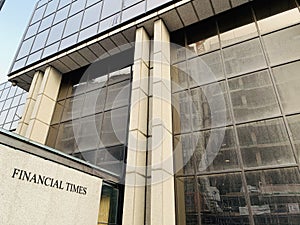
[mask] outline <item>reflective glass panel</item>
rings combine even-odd
[[[126,143],[127,131],[127,122],[128,114],[128,109],[129,108],[126,107],[114,110],[105,113],[102,128],[101,135],[100,140],[101,138],[101,146],[112,146]]]
[[[86,7],[90,6],[100,1],[103,1],[101,0],[87,0]]]
[[[6,111],[1,111],[0,116],[0,124],[3,124],[5,121],[8,111],[9,110],[4,110]]]
[[[6,123],[11,122],[13,121],[16,111],[17,107],[13,107],[15,108],[10,108],[7,115],[6,122]]]
[[[186,62],[182,62],[172,66],[171,69],[172,88],[172,92],[176,92],[187,88],[188,86],[188,81],[189,77],[188,76]]]
[[[78,118],[81,116],[82,108],[81,106],[83,105],[84,97],[83,95],[79,95],[71,98],[66,99],[66,103],[65,103],[63,115],[62,120],[63,121],[72,120],[70,119]]]
[[[60,47],[59,49],[61,50],[66,48],[76,43],[77,41],[78,33],[75,34],[70,36],[66,38],[61,41]]]
[[[69,9],[70,7],[69,6],[64,8],[56,12],[55,18],[53,23],[55,24],[61,21],[66,19],[68,15]]]
[[[184,198],[178,198],[178,207],[182,209],[177,212],[181,213],[183,217],[188,217],[186,218],[189,222],[186,224],[199,224],[197,223],[191,223],[190,219],[191,220],[194,220],[190,217],[193,217],[193,214],[197,214],[199,201],[198,200],[199,193],[197,192],[196,183],[194,179],[190,178],[177,178],[176,181],[176,188],[178,192],[178,196],[184,196]]]
[[[143,0],[123,0],[123,8],[126,8],[131,6]]]
[[[195,151],[195,147],[193,146],[193,142],[192,135],[190,134],[182,134],[184,135],[179,135],[174,137],[174,154],[175,166],[176,170],[180,170],[176,173],[179,174],[186,174],[186,175],[190,174],[194,174],[195,172],[194,168],[193,155]]]
[[[41,50],[37,52],[30,55],[29,55],[28,59],[26,63],[26,65],[28,65],[39,60],[40,59],[42,54],[42,50]]]
[[[263,71],[248,75],[247,75],[232,79],[229,80],[229,85],[231,98],[235,117],[237,122],[241,122],[251,120],[258,119],[275,116],[280,114],[279,106],[276,98],[275,93],[268,71]]]
[[[217,30],[216,25],[214,21],[207,21],[207,22],[199,24],[198,26],[193,27],[186,31],[187,47],[190,51],[187,51],[187,57],[190,57],[195,55],[196,54],[201,54],[218,49],[219,48],[220,48],[219,38],[217,34]],[[199,30],[201,32],[195,32],[195,30]]]
[[[39,28],[39,32],[46,29],[51,27],[54,16],[54,14],[51,15],[45,18],[41,21],[41,24]]]
[[[238,162],[236,151],[236,147],[234,135],[232,128],[222,128],[218,129],[214,129],[210,131],[206,131],[202,132],[194,133],[193,138],[195,149],[194,156],[195,160],[196,172],[213,171],[222,171],[239,167]]]
[[[295,163],[295,159],[292,152],[291,146],[286,129],[281,119],[274,119],[272,120],[264,121],[241,125],[237,127],[238,134],[244,165],[247,167],[252,167],[273,165],[277,165]]]
[[[173,129],[175,134],[191,131],[191,111],[192,99],[190,95],[187,91],[183,91],[172,95],[173,115]]]
[[[87,0],[75,0],[74,2],[73,0],[71,7],[69,15],[71,16],[71,15],[75,14],[80,11],[84,9],[86,1]]]
[[[114,14],[120,11],[122,6],[122,0],[104,0],[103,9],[101,17],[101,19],[103,19],[112,15],[113,14]]]
[[[295,148],[296,148],[296,150],[297,156],[299,161],[300,159],[300,115],[294,115],[296,116],[291,116],[287,117],[288,124],[290,129],[291,133]]]
[[[35,51],[40,49],[44,47],[48,36],[49,30],[45,30],[47,31],[44,31],[36,36],[31,52],[35,52]]]
[[[68,19],[66,23],[66,24],[63,37],[69,36],[70,35],[76,32],[78,32],[78,31],[80,27],[81,22],[83,13],[79,13],[69,18]]]
[[[117,108],[123,106],[128,105],[129,101],[130,90],[130,86],[128,81],[123,81],[125,82],[122,82],[108,86],[108,90],[107,94],[106,105],[105,110]]]
[[[232,13],[225,13],[220,16],[217,20],[218,20],[218,25],[220,32],[220,37],[222,45],[222,46],[226,46],[232,44],[252,38],[256,36],[258,36],[258,34],[256,26],[254,22],[253,15],[251,11],[250,7],[243,7],[245,8],[240,8],[240,10],[232,10]]]
[[[49,36],[47,41],[47,45],[51,44],[61,39],[62,33],[64,28],[65,22],[66,21],[62,22],[56,25],[51,28]]]
[[[241,174],[237,173],[229,173],[231,174],[226,174],[210,176],[203,176],[199,177],[197,185],[199,189],[199,194],[201,211],[202,215],[201,216],[202,224],[230,224],[249,225],[249,214],[243,212],[247,209],[245,196],[244,189],[242,183]],[[212,221],[207,223],[206,221]]]
[[[142,2],[138,4],[127,9],[122,12],[122,22],[126,21],[135,17],[144,13],[145,11],[145,7],[146,3],[144,2]]]
[[[36,34],[39,27],[40,23],[36,23],[32,25],[28,28],[25,38],[25,39],[30,37]]]
[[[109,78],[108,85],[115,84],[113,83],[118,83],[122,81],[130,79],[131,75],[131,67],[128,67],[111,73],[109,74]],[[128,82],[127,85],[129,85]]]
[[[61,8],[67,5],[68,4],[69,4],[73,1],[71,0],[60,0],[60,2],[58,8]]]
[[[249,39],[258,35],[256,27],[254,23],[252,23],[234,29],[223,33],[220,35],[221,39],[222,45],[225,46],[241,41]]]
[[[59,45],[59,43],[57,43],[52,45],[51,45],[45,48],[43,52],[43,57],[46,57],[57,52]]]
[[[94,115],[80,119],[80,125],[81,123],[80,129],[78,133],[78,142],[77,140],[78,149],[81,151],[94,150],[98,148],[99,144],[99,140],[101,127],[102,121],[102,114],[96,114],[98,115]]]
[[[57,8],[59,0],[53,0],[49,2],[48,3],[47,7],[45,13],[44,17],[45,16],[46,16],[54,12],[55,12],[55,11]]]
[[[120,23],[120,14],[116,14],[118,15],[115,15],[104,20],[100,22],[100,25],[99,32],[101,32],[110,28],[114,26],[115,26]]]
[[[39,20],[41,20],[43,16],[46,6],[45,4],[44,6],[43,6],[39,8],[34,12],[34,16],[32,17],[31,24],[32,24],[38,21]]]
[[[264,41],[266,48],[267,54],[270,61],[271,65],[274,65],[294,60],[300,58],[300,40],[299,36],[300,30],[300,25],[296,25],[298,26],[291,27],[262,37]]]
[[[299,112],[300,110],[300,104],[299,100],[300,92],[299,86],[300,88],[300,78],[299,74],[300,68],[300,62],[294,62],[296,63],[292,63],[284,65],[279,67],[273,68],[273,71],[276,83],[279,93],[282,105],[285,112],[288,113]]]
[[[216,83],[209,85],[197,88],[191,89],[191,94],[190,98],[192,99],[192,105],[190,105],[192,117],[192,124],[193,130],[199,130],[205,128],[211,127],[224,126],[227,124],[231,123],[228,100],[225,88],[224,82],[219,82],[221,83]]]
[[[82,116],[88,115],[92,115],[103,111],[105,102],[106,90],[106,88],[101,88],[87,93],[84,102]]]
[[[76,120],[72,120],[74,121],[64,123],[60,125],[57,137],[57,142],[55,148],[67,154],[71,154],[72,153],[76,150],[78,149],[77,143],[75,137],[78,137],[78,133],[80,128],[80,121]]]
[[[98,26],[98,24],[96,24],[94,25],[89,27],[81,31],[80,30],[78,41],[81,41],[86,39],[92,36],[97,34]]]
[[[298,220],[297,215],[299,213],[300,193],[300,188],[299,190],[300,182],[299,171],[295,168],[285,168],[281,169],[251,172],[246,173],[247,185],[250,197],[252,213],[254,217],[255,224],[269,225],[270,224],[275,225],[292,224],[296,225]]]
[[[234,46],[225,48],[223,52],[224,53],[225,67],[227,76],[232,76],[253,71],[256,70],[261,69],[267,66],[260,44],[259,39],[255,39],[235,45]]]
[[[100,16],[102,7],[102,2],[96,4],[85,10],[83,19],[81,29],[89,26],[99,21]]]
[[[23,42],[21,47],[19,51],[17,59],[19,59],[29,54],[34,38],[34,37],[31,38]]]
[[[173,0],[148,0],[147,3],[147,11],[157,7]]]
[[[300,22],[300,14],[297,8],[294,0],[286,0],[284,1],[276,2],[276,4],[270,4],[267,11],[263,8],[266,8],[263,6],[264,2],[258,2],[254,5],[254,9],[258,23],[259,29],[262,34],[283,28],[297,23]]]
[[[27,57],[24,58],[15,62],[12,70],[14,71],[18,69],[19,69],[24,66],[27,60]]]
[[[193,87],[208,83],[214,82],[223,77],[224,77],[223,68],[222,70],[221,56],[219,51],[215,52],[214,52],[206,54],[202,56],[191,59],[189,59],[187,63],[188,65],[188,70],[190,87]]]

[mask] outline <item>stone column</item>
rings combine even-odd
[[[41,143],[41,144],[45,144],[50,126],[51,120],[54,112],[55,106],[57,100],[61,82],[62,75],[53,67],[48,67],[45,71],[38,93],[36,99],[27,130],[25,136],[31,140]]]
[[[43,77],[43,73],[39,71],[37,71],[34,75],[32,80],[30,88],[28,93],[24,110],[23,114],[18,124],[18,126],[16,132],[18,134],[22,136],[25,136],[30,120],[32,112],[33,112],[34,106],[35,105],[38,93],[39,90],[42,82]]]
[[[132,84],[131,104],[128,143],[127,162],[125,180],[124,205],[123,210],[123,224],[138,225],[145,225],[145,194],[146,176],[147,142],[148,105],[148,89],[149,67],[149,59],[150,43],[149,38],[144,28],[139,28],[136,32],[136,37]]]
[[[151,212],[150,225],[175,225],[175,198],[173,168],[173,155],[172,116],[171,93],[170,57],[170,37],[167,29],[162,20],[158,20],[154,23],[154,27],[153,60],[153,99],[152,122],[151,172]]]

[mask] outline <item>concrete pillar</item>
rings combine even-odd
[[[147,136],[148,110],[148,89],[149,67],[149,57],[150,45],[149,38],[144,28],[139,28],[136,32],[136,37],[132,84],[130,119],[128,140],[127,163],[125,179],[124,205],[123,210],[123,224],[138,225],[145,225],[145,188],[146,182]]]
[[[51,121],[54,111],[60,87],[62,75],[53,67],[48,67],[45,71],[39,90],[37,95],[35,104],[32,112],[27,130],[25,136],[30,139],[34,141],[38,142],[42,144],[46,144],[46,141]]]
[[[159,20],[154,23],[154,27],[153,60],[153,98],[152,121],[151,174],[151,214],[150,225],[175,225],[175,199],[173,167],[173,147],[172,124],[171,86],[170,63],[170,37],[167,29],[162,20]]]
[[[39,71],[37,71],[34,75],[32,80],[28,95],[27,97],[25,106],[24,111],[22,117],[19,122],[18,125],[16,132],[18,134],[25,137],[27,129],[28,128],[32,112],[33,112],[34,106],[35,105],[38,93],[39,92],[43,77],[43,73]]]

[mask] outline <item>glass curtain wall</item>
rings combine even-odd
[[[40,0],[37,4],[27,29],[25,33],[12,68],[12,72],[45,58],[59,51],[64,50],[72,46],[96,35],[104,32],[130,20],[141,16],[150,11],[167,3],[173,2],[170,0]]]
[[[172,41],[185,47],[172,49],[172,80],[174,84],[172,88],[173,114],[174,146],[182,149],[182,154],[177,154],[174,162],[186,162],[184,167],[176,174],[177,210],[178,225],[184,220],[187,225],[199,224],[204,225],[238,224],[265,225],[298,225],[300,220],[300,178],[299,174],[300,132],[300,104],[299,100],[300,88],[300,15],[298,2],[291,0],[285,1],[257,1],[235,9],[172,34]],[[218,95],[223,95],[226,107],[210,108],[210,100]],[[212,113],[217,115],[221,113],[225,115],[223,123],[213,123]],[[203,163],[208,157],[207,149],[213,149],[216,153],[212,160],[203,167]],[[207,65],[206,71],[195,67],[194,60],[199,60]],[[196,72],[198,76],[197,82],[188,75]],[[219,148],[217,146],[218,138],[223,138]],[[208,91],[212,94],[208,97],[204,94]],[[213,76],[204,76],[207,71]]]
[[[121,178],[123,174],[123,161],[125,160],[129,114],[130,94],[130,85],[132,70],[132,66],[128,66],[122,69],[111,71],[107,68],[97,71],[93,71],[87,76],[83,76],[84,71],[75,71],[68,75],[64,76],[61,86],[58,100],[56,106],[55,113],[53,116],[47,144],[63,152],[74,156],[89,162],[115,174]]]
[[[27,92],[20,88],[16,86],[12,86],[11,82],[6,82],[1,84],[0,85],[0,128],[2,128],[10,131],[14,131],[17,129],[18,123],[22,116],[27,96]]]

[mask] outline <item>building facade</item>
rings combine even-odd
[[[0,84],[0,118],[0,127],[3,129],[10,131],[16,131],[18,124],[18,123],[22,116],[27,96],[27,92],[20,88],[16,86],[12,86],[10,82],[7,82]]]
[[[15,133],[25,138],[61,152],[64,157],[70,157],[78,163],[91,166],[95,171],[93,175],[102,178],[105,184],[101,194],[100,209],[90,209],[98,212],[98,224],[205,225],[237,224],[244,225],[298,225],[300,221],[300,194],[299,153],[300,103],[298,99],[300,83],[300,9],[298,0],[251,0],[184,0],[180,1],[136,0],[40,0],[37,4],[8,75],[11,82],[28,92],[24,111]]]

